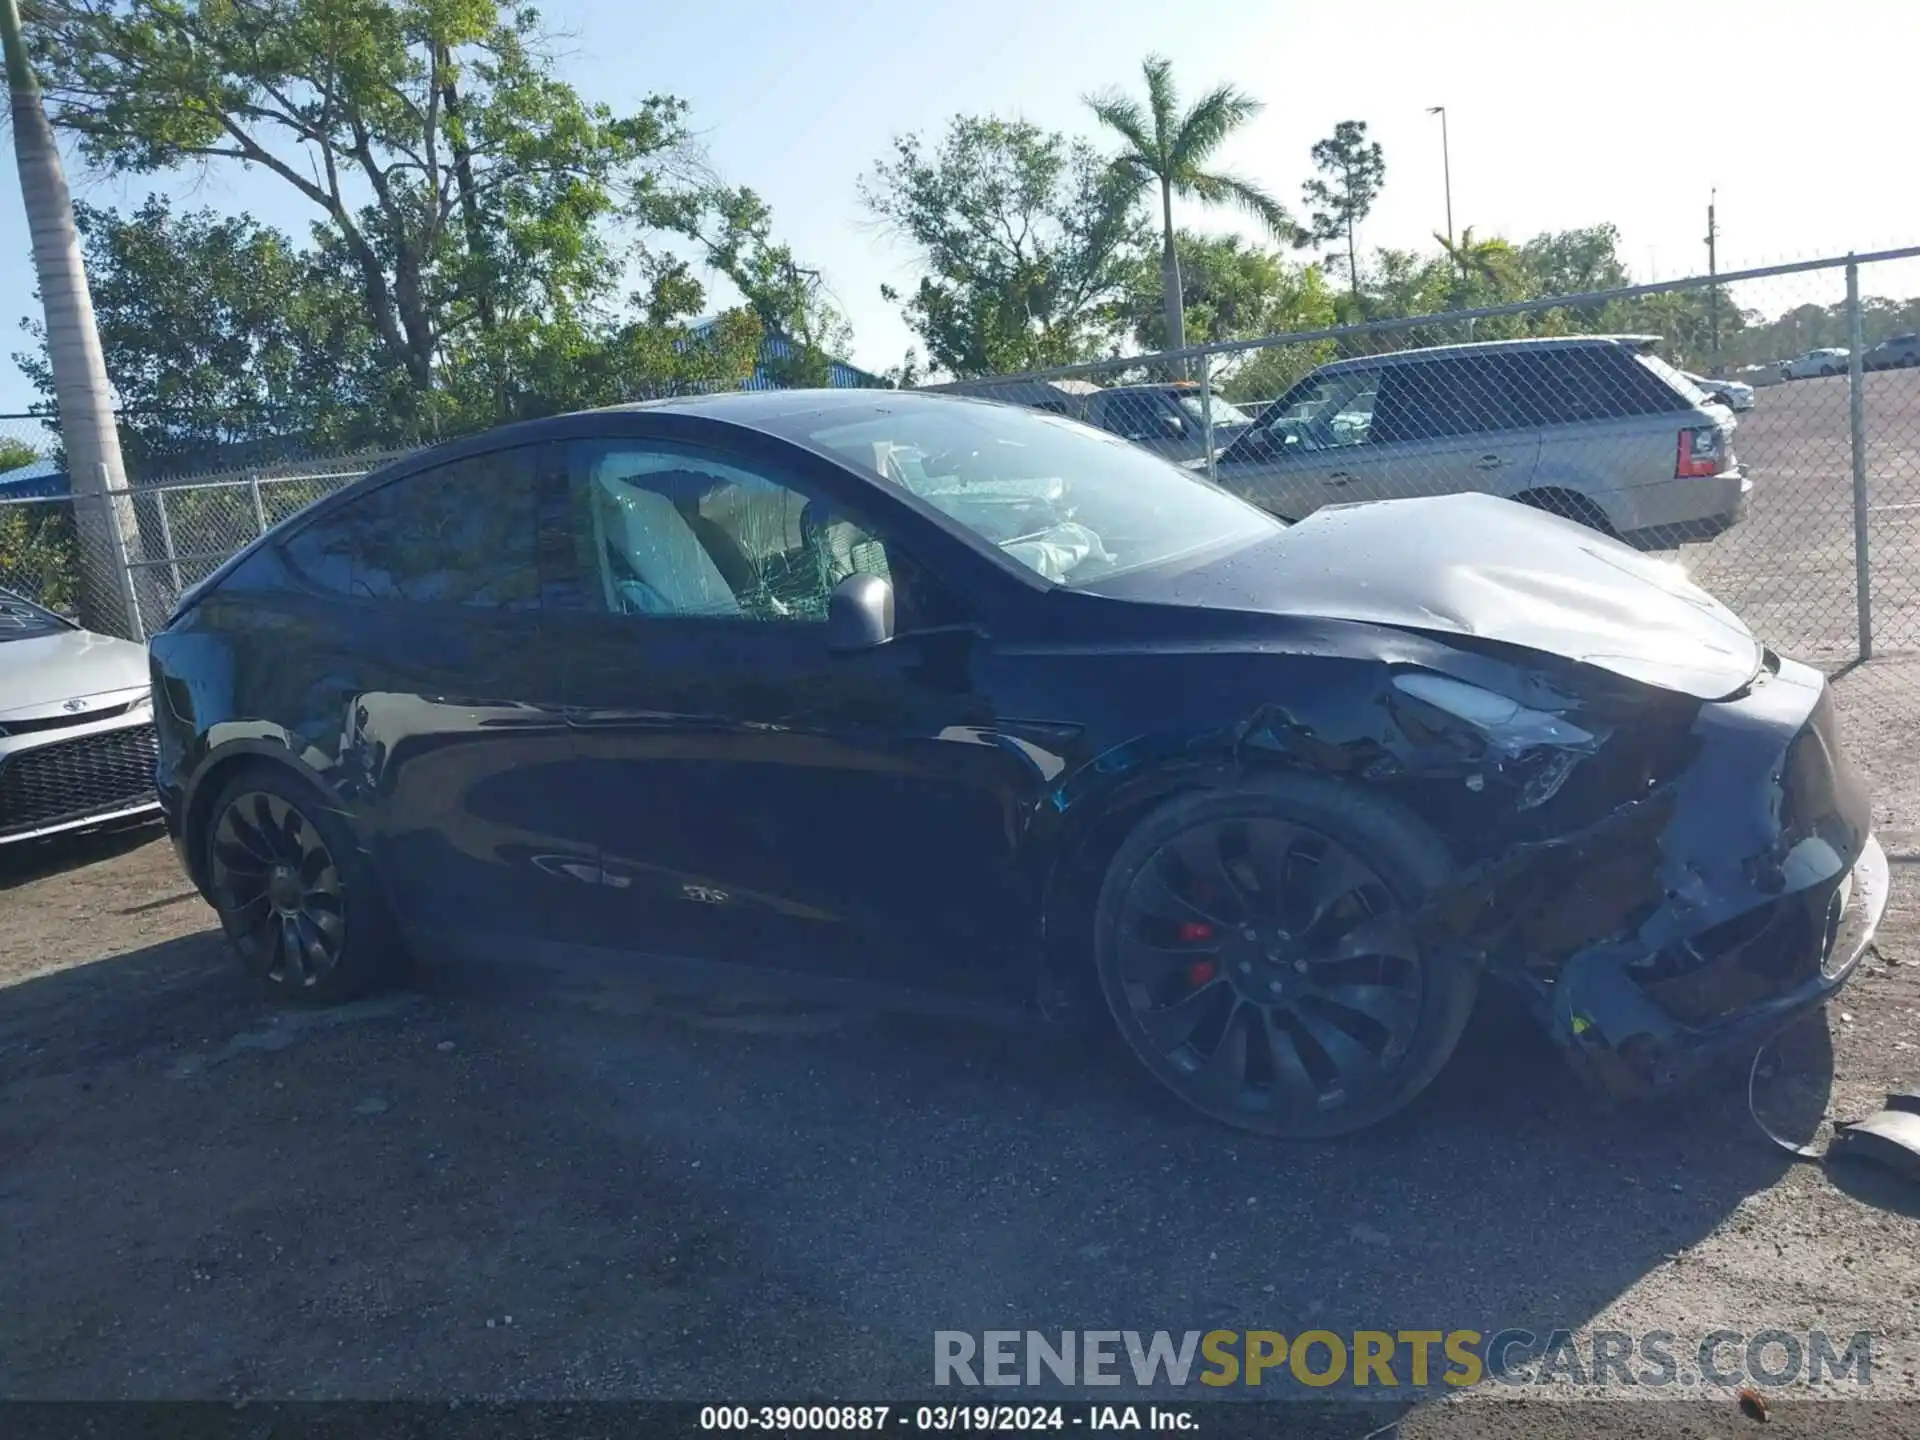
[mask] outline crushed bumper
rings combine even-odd
[[[1699,1027],[1659,1020],[1610,1044],[1605,1034],[1578,1033],[1580,1016],[1569,1016],[1570,1057],[1589,1079],[1607,1091],[1624,1096],[1646,1095],[1677,1086],[1726,1059],[1748,1059],[1761,1045],[1829,1001],[1842,990],[1874,938],[1888,899],[1889,865],[1879,842],[1871,837],[1845,880],[1838,887],[1822,887],[1814,894],[1825,895],[1831,921],[1816,949],[1781,956],[1784,961],[1813,961],[1815,972],[1786,992]]]
[[[1463,949],[1517,988],[1578,1070],[1605,1090],[1624,1095],[1653,1093],[1679,1084],[1726,1057],[1743,1056],[1839,991],[1873,937],[1888,898],[1888,862],[1870,830],[1870,802],[1863,783],[1839,746],[1831,698],[1820,672],[1783,660],[1739,698],[1702,705],[1686,739],[1685,761],[1668,778],[1579,832],[1511,850],[1453,889],[1425,917],[1432,939]]]

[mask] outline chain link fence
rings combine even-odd
[[[1920,659],[1920,248],[1779,267],[1208,346],[934,387],[1034,406],[1082,419],[1151,448],[1292,521],[1326,506],[1481,490],[1566,516],[1679,564],[1780,651],[1836,672],[1873,656]]]
[[[937,386],[1072,415],[1149,447],[1293,521],[1329,505],[1482,490],[1558,513],[1672,560],[1728,603],[1774,648],[1837,672],[1873,656],[1920,688],[1920,248],[1428,315]],[[179,593],[278,520],[389,457],[366,454],[220,474],[155,478],[109,496],[73,499],[51,460],[0,474],[0,584],[59,610],[108,616],[100,627],[145,635],[162,624]],[[23,416],[21,444],[50,456],[49,436]]]
[[[164,624],[179,595],[260,534],[316,499],[403,452],[377,452],[226,472],[157,478],[103,495],[72,496],[57,470],[48,483],[19,483],[12,494],[0,476],[0,585],[60,613],[84,617],[96,628],[143,638]],[[122,618],[132,609],[132,625]]]

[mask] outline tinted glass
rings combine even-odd
[[[1022,408],[956,401],[901,404],[873,418],[803,430],[807,441],[866,473],[907,490],[1046,579],[1071,586],[1219,548],[1242,546],[1277,532],[1281,523],[1195,474],[1095,428]]]
[[[38,606],[8,591],[0,590],[0,641],[29,638],[74,628],[70,624]]]
[[[1185,424],[1173,405],[1170,397],[1154,391],[1129,391],[1102,396],[1096,415],[1102,427],[1131,441],[1140,442],[1165,441],[1176,437]]]
[[[1696,393],[1683,377],[1655,357],[1642,357],[1616,345],[1516,350],[1501,357],[1510,375],[1509,392],[1515,406],[1534,426],[1560,426],[1684,409],[1695,401]]]
[[[1517,371],[1511,355],[1493,353],[1387,367],[1374,423],[1375,442],[1427,440],[1528,428],[1537,425],[1525,378]]]
[[[381,601],[445,604],[524,611],[538,608],[540,589],[536,561],[536,493],[533,448],[477,456],[412,475],[367,492],[300,529],[283,546],[292,566],[314,584],[342,595]]]

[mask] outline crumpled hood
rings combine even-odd
[[[1441,634],[1471,635],[1583,662],[1645,684],[1706,700],[1721,699],[1747,686],[1761,665],[1763,649],[1735,614],[1688,579],[1683,570],[1560,517],[1484,494],[1461,494],[1322,508],[1276,537],[1219,562],[1131,592],[1138,599],[1350,620]]]
[[[70,699],[86,699],[102,705],[111,693],[147,688],[149,679],[145,647],[130,641],[86,631],[63,631],[58,633],[0,641],[0,720],[37,718],[48,713],[61,713]]]

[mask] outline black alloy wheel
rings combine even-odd
[[[209,875],[216,905],[229,936],[248,966],[275,986],[292,992],[322,987],[339,965],[346,939],[346,905],[340,873],[326,841],[310,820],[284,796],[248,789],[232,797],[219,814],[211,836]]]
[[[1101,984],[1123,1037],[1148,1070],[1194,1108],[1236,1126],[1278,1136],[1325,1136],[1365,1127],[1403,1107],[1427,1085],[1456,1045],[1477,988],[1477,973],[1461,963],[1423,958],[1412,921],[1419,902],[1447,868],[1436,844],[1371,796],[1306,783],[1306,804],[1276,805],[1260,795],[1189,800],[1186,814],[1156,815],[1123,848],[1103,894],[1097,944]]]

